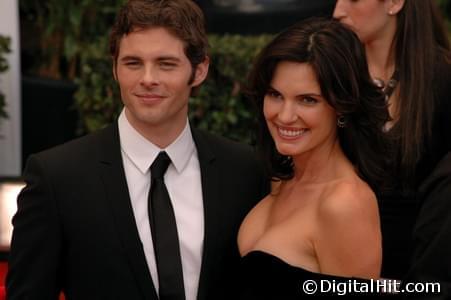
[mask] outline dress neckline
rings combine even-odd
[[[370,281],[370,279],[357,277],[353,277],[337,275],[322,273],[311,271],[302,267],[296,266],[291,264],[279,257],[273,254],[263,250],[257,249],[247,252],[243,257],[242,255],[242,259],[244,259],[252,257],[265,257],[269,258],[276,263],[282,264],[294,270],[297,270],[310,274],[315,277],[326,277],[334,279],[355,279],[367,281]]]

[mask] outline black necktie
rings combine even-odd
[[[156,260],[159,282],[159,300],[184,300],[185,298],[182,267],[176,223],[174,212],[168,192],[164,182],[164,175],[171,161],[166,152],[160,152],[151,166],[151,186],[149,194],[148,211]]]

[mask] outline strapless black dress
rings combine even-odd
[[[351,278],[322,274],[309,271],[289,264],[277,257],[262,251],[252,251],[242,258],[241,265],[241,292],[238,299],[245,300],[286,300],[310,298],[324,299],[338,297],[344,299],[381,299],[392,298],[392,295],[378,293],[376,283],[366,279]]]

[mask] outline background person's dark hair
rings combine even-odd
[[[402,9],[398,14],[397,25],[394,41],[395,66],[399,73],[399,83],[400,91],[398,103],[399,113],[399,118],[390,133],[395,145],[393,157],[400,173],[405,180],[404,185],[409,185],[413,184],[417,164],[420,160],[431,137],[434,109],[434,73],[437,65],[449,60],[450,45],[442,18],[434,0],[406,0]]]
[[[137,29],[145,29],[153,27],[162,27],[166,29],[184,42],[185,46],[185,53],[191,64],[193,72],[189,82],[190,84],[194,78],[194,72],[198,64],[204,61],[208,54],[208,40],[205,27],[205,18],[201,9],[191,0],[129,0],[120,10],[111,31],[109,49],[114,64],[116,64],[119,53],[119,47],[122,37]],[[191,94],[193,94],[198,90],[194,87]]]
[[[263,113],[263,99],[269,87],[276,67],[279,62],[286,61],[308,63],[316,73],[320,87],[322,95],[337,112],[345,117],[347,127],[343,128],[337,127],[339,142],[346,156],[356,167],[358,174],[373,188],[383,182],[384,176],[384,149],[386,144],[382,130],[384,124],[388,121],[389,117],[383,93],[373,84],[369,74],[364,49],[358,38],[350,29],[346,28],[336,20],[322,19],[310,19],[296,24],[285,30],[273,39],[262,51],[257,58],[249,77],[249,84],[247,92],[257,105],[260,128],[259,144],[264,160],[268,162],[267,167],[271,178],[278,180],[286,180],[293,177],[293,167],[291,159],[278,153],[265,121]]]

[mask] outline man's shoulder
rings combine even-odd
[[[193,130],[193,136],[199,157],[199,159],[204,160],[215,159],[219,164],[221,166],[228,169],[241,170],[252,170],[252,172],[260,172],[262,168],[262,164],[254,148],[247,144],[240,142],[234,141],[225,137],[214,134],[201,130]]]
[[[241,142],[235,141],[225,137],[202,130],[198,129],[193,129],[193,136],[197,147],[200,148],[205,147],[214,152],[214,154],[222,154],[246,156],[255,156],[253,148],[249,145]]]
[[[104,128],[94,132],[75,139],[69,141],[65,143],[48,149],[32,155],[37,158],[42,159],[47,161],[64,159],[73,160],[77,158],[86,157],[93,155],[95,151],[98,151],[100,145],[104,144],[106,142],[115,140],[115,132],[117,132],[114,125],[111,125]],[[118,136],[117,141],[119,146]]]

